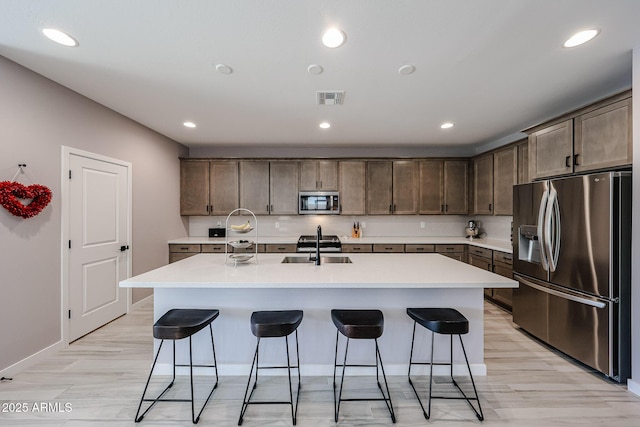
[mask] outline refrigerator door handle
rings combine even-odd
[[[556,269],[559,255],[560,243],[560,218],[558,196],[556,189],[551,184],[544,221],[544,236],[545,250],[548,257],[549,271],[553,273]]]
[[[514,278],[528,286],[540,291],[556,296],[569,300],[601,309],[605,308],[607,304],[601,301],[594,301],[590,299],[574,295],[556,290],[545,286],[539,285],[529,280],[518,274],[514,274]]]
[[[537,231],[539,242],[540,253],[541,263],[544,271],[549,271],[549,265],[545,245],[546,247],[546,238],[544,224],[547,207],[548,198],[549,196],[548,189],[545,189],[540,201],[538,217],[537,226]]]

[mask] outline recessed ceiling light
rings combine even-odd
[[[196,126],[196,124],[190,121],[187,121],[183,123],[183,127],[184,126],[188,128],[195,128]]]
[[[440,127],[443,129],[448,129],[453,127],[454,125],[454,124],[450,122],[447,122],[443,123]]]
[[[404,75],[412,74],[415,70],[417,68],[413,65],[409,64],[401,66],[398,70],[399,74]]]
[[[322,42],[326,47],[331,48],[336,48],[340,46],[345,42],[346,36],[344,32],[336,28],[331,28],[324,33],[322,37]]]
[[[231,67],[225,64],[220,63],[215,66],[215,68],[219,73],[226,74],[231,74],[233,70],[232,69]]]
[[[317,64],[311,64],[307,69],[308,73],[313,74],[319,74],[323,72],[323,67]]]
[[[63,32],[59,30],[51,28],[44,28],[42,31],[45,36],[51,40],[57,43],[65,46],[72,47],[78,46],[78,42],[74,38]]]
[[[564,42],[563,46],[569,48],[578,46],[583,44],[591,40],[599,34],[599,30],[595,29],[592,29],[579,32],[570,37],[567,41]]]
[[[331,127],[331,124],[327,122],[323,122],[319,124],[319,127],[323,129],[327,129]]]

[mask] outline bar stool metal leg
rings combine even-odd
[[[375,365],[347,364],[347,357],[349,346],[350,338],[346,337],[346,341],[344,357],[342,366],[337,364],[339,330],[336,337],[336,346],[334,362],[334,379],[333,383],[334,389],[334,421],[338,423],[340,404],[344,401],[384,401],[390,414],[393,423],[396,423],[396,418],[385,373],[377,340],[377,338],[374,339],[375,345]],[[376,367],[376,381],[379,389],[382,395],[382,398],[373,399],[369,398],[342,398],[345,372],[347,366],[352,367]],[[335,381],[336,375],[336,370],[338,366],[342,367],[340,387],[336,397],[336,390],[337,386]],[[381,371],[385,385],[386,395],[379,380],[379,371]]]
[[[285,336],[285,341],[287,360],[287,366],[259,366],[259,355],[260,337],[257,337],[257,343],[244,396],[238,423],[239,427],[243,422],[244,416],[250,404],[291,404],[291,409],[292,423],[296,426],[297,418],[297,412],[301,386],[301,380],[299,363],[299,353],[298,334],[296,328],[295,332],[296,344],[296,365],[292,365],[290,356],[288,336]],[[257,401],[252,402],[251,399],[258,383],[258,373],[259,369],[284,369],[285,367],[288,372],[288,378],[290,397],[289,401]],[[293,394],[293,389],[291,375],[291,369],[298,369],[298,381],[296,401],[294,405]],[[255,366],[255,377],[253,386],[250,388],[253,374]]]
[[[146,393],[154,370],[163,344],[165,340],[163,338],[161,341],[154,359],[137,411],[135,418],[135,422],[140,422],[156,403],[161,401],[168,402],[191,402],[192,423],[197,424],[202,413],[218,385],[218,377],[217,362],[213,337],[212,326],[209,324],[214,364],[212,365],[194,365],[192,355],[192,337],[189,335],[189,364],[176,364],[176,340],[172,340],[173,365],[172,368],[172,379],[168,386],[154,399],[149,399],[145,398]],[[193,367],[215,367],[215,383],[201,409],[197,415],[195,413],[195,405],[193,379]],[[163,399],[164,394],[172,387],[175,381],[177,367],[190,367],[190,383],[191,399]],[[144,411],[141,415],[140,412],[143,402],[152,402]]]
[[[461,335],[457,333],[462,348],[467,368],[471,381],[475,397],[469,397],[461,388],[455,379],[453,373],[453,334],[450,335],[450,359],[449,363],[434,363],[434,344],[435,332],[431,331],[431,341],[430,362],[413,362],[413,354],[416,326],[416,322],[414,322],[408,373],[409,382],[422,409],[425,418],[430,420],[431,412],[431,399],[450,399],[455,400],[464,398],[474,412],[479,421],[483,421],[484,417],[479,398],[464,346]],[[462,397],[437,396],[433,395],[433,365],[449,365],[450,369],[450,377],[454,386],[461,392]],[[426,410],[411,378],[411,369],[412,365],[430,365],[429,380],[428,406]],[[471,402],[476,401],[478,406],[477,410]]]

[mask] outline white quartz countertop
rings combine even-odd
[[[377,236],[358,238],[354,238],[343,236],[339,236],[343,244],[467,244],[488,249],[512,253],[512,245],[510,241],[482,238],[476,238],[472,239],[454,236],[448,237],[393,237]],[[299,236],[261,236],[257,238],[248,233],[246,239],[257,241],[258,244],[296,244]],[[191,237],[170,240],[168,244],[221,244],[225,243],[225,238]],[[240,238],[244,235],[235,235],[231,240],[236,240]]]
[[[302,254],[260,254],[248,263],[235,265],[225,263],[225,254],[199,254],[120,282],[120,287],[141,288],[215,288],[228,289],[251,288],[305,288],[309,289],[326,288],[354,288],[358,289],[381,288],[517,288],[518,282],[438,254],[410,254],[404,253],[348,254],[351,264],[326,263],[316,267],[315,263],[287,264],[281,263],[285,256],[307,256]]]

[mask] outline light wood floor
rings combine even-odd
[[[390,377],[390,387],[399,426],[445,425],[558,426],[569,425],[640,426],[640,399],[621,386],[590,372],[541,345],[513,326],[509,314],[485,302],[485,355],[489,375],[476,379],[486,420],[481,424],[463,401],[434,400],[432,420],[425,420],[405,377]],[[152,358],[151,324],[152,318],[151,303],[86,336],[52,358],[16,376],[13,380],[0,383],[0,425],[17,426],[105,426],[131,426]],[[303,378],[297,426],[391,426],[391,422],[383,402],[345,402],[341,409],[339,422],[334,424],[331,381],[325,377]],[[222,377],[219,386],[204,412],[198,425],[233,426],[237,423],[245,382],[242,377]],[[156,406],[138,426],[191,426],[189,403],[164,403]],[[289,410],[286,406],[254,406],[247,411],[243,426],[291,426]],[[371,377],[350,377],[348,390],[358,392],[377,391]],[[284,384],[279,377],[265,377],[258,389],[265,393],[276,390],[279,395]],[[176,384],[174,392],[179,394],[188,390]],[[15,412],[24,402],[28,412]],[[420,390],[426,390],[426,377],[419,384]],[[206,385],[198,380],[196,387]],[[437,391],[446,385],[439,383]]]

